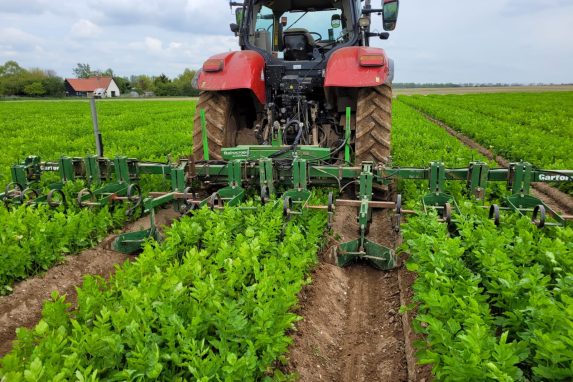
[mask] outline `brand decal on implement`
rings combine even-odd
[[[540,174],[539,176],[539,180],[542,181],[567,181],[572,180],[571,177],[569,177],[565,175],[554,175]]]
[[[44,165],[40,166],[41,171],[59,171],[59,166],[55,165]]]
[[[239,150],[235,151],[232,151],[228,153],[232,155],[235,157],[248,157],[249,153],[249,151],[247,150]]]

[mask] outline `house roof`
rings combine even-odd
[[[93,77],[85,79],[65,79],[75,91],[80,92],[92,92],[99,88],[107,89],[112,81],[112,77]]]

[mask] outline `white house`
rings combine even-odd
[[[98,89],[105,89],[106,97],[116,97],[120,96],[120,90],[112,77],[103,77],[99,76],[97,77],[92,77],[85,79],[66,79],[65,82],[66,92],[68,96],[85,96],[92,95]]]

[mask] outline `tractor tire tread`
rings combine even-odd
[[[222,160],[222,149],[225,145],[226,129],[228,128],[229,118],[232,108],[232,100],[229,95],[219,92],[202,92],[197,103],[194,119],[193,142],[193,157],[195,161],[199,161],[203,160],[202,129],[201,123],[200,110],[205,110],[205,114],[207,135],[207,139],[209,150],[209,160]]]
[[[387,164],[389,160],[391,152],[391,131],[392,109],[392,88],[386,84],[378,87],[360,89],[358,98],[356,116],[355,150],[356,162],[357,165],[365,161],[372,161],[378,164]]]

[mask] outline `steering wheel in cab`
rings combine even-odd
[[[313,35],[314,41],[315,43],[321,41],[323,38],[321,34],[317,32],[307,32],[312,35]],[[318,36],[318,38],[314,38],[314,35]]]

